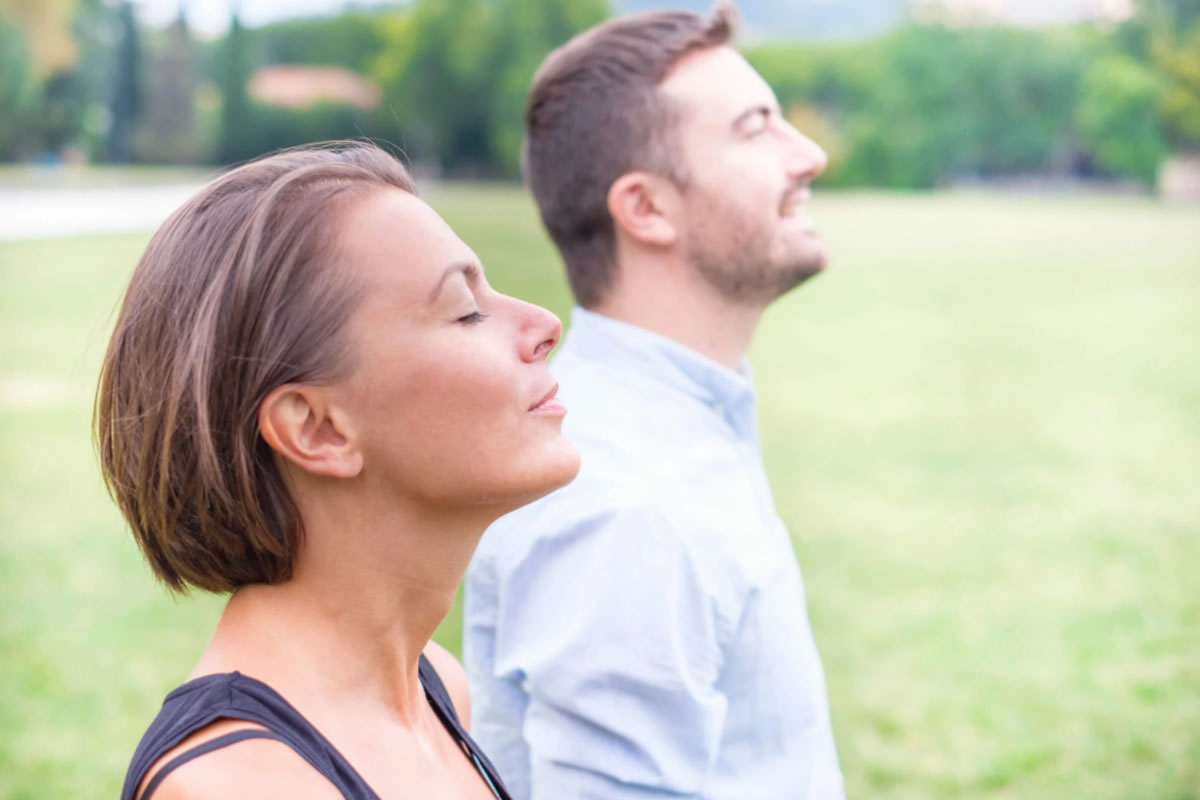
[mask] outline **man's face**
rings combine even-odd
[[[773,91],[739,54],[729,46],[698,51],[683,58],[658,89],[679,110],[676,134],[688,180],[684,192],[684,238],[689,260],[706,281],[733,302],[764,305],[823,269],[827,259],[826,244],[815,232],[806,211],[810,181],[824,169],[827,157],[820,147],[802,135],[783,118]]]

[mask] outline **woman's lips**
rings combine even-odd
[[[556,397],[558,390],[558,384],[555,384],[540,400],[528,410],[532,413],[558,415],[565,414],[567,409],[563,403]]]

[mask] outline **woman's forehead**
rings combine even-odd
[[[425,291],[436,281],[448,264],[475,260],[474,254],[441,217],[425,202],[415,195],[396,189],[388,188],[371,194],[347,212],[341,229],[342,249],[352,267],[373,283],[412,283],[415,289],[427,284]]]

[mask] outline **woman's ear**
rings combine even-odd
[[[259,406],[258,421],[261,434],[270,447],[291,463],[308,473],[339,478],[354,478],[362,471],[363,458],[352,432],[340,411],[330,403],[327,393],[319,387],[294,384],[286,384],[271,391]]]
[[[676,223],[679,202],[678,189],[669,181],[659,176],[643,172],[631,172],[623,175],[612,184],[607,195],[607,207],[617,229],[631,239],[650,246],[669,247],[678,240],[678,231]]]

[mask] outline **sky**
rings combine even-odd
[[[140,7],[142,20],[154,26],[168,25],[177,15],[182,3],[186,8],[191,29],[204,35],[215,35],[225,32],[230,22],[232,5],[239,5],[243,24],[252,27],[289,17],[331,15],[351,7],[373,7],[407,4],[408,0],[133,0]],[[1132,0],[935,0],[949,6],[970,6],[1019,23],[1032,24],[1069,21],[1087,17],[1098,8],[1117,18],[1122,18],[1132,11]],[[667,0],[652,5],[676,5]]]
[[[223,33],[228,27],[234,2],[240,6],[240,18],[244,24],[251,27],[290,17],[335,14],[349,7],[373,7],[403,4],[403,0],[133,0],[140,8],[140,16],[146,23],[157,26],[169,24],[178,14],[181,4],[185,6],[190,27],[198,33],[213,35]]]

